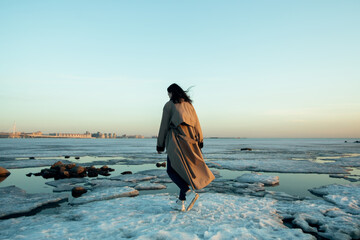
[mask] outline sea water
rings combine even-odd
[[[39,177],[26,177],[26,173],[35,173],[46,167],[50,167],[54,162],[68,160],[79,165],[92,165],[99,167],[106,165],[116,170],[111,173],[113,177],[124,171],[131,171],[135,173],[142,170],[157,169],[155,162],[166,162],[166,154],[156,154],[156,139],[37,139],[0,139],[0,167],[3,161],[16,161],[16,168],[9,169],[11,175],[0,183],[0,187],[15,185],[30,193],[43,192],[52,192],[52,188],[44,183],[50,180]],[[248,160],[261,161],[265,162],[271,160],[303,160],[315,162],[321,164],[330,162],[349,157],[355,158],[360,156],[360,144],[354,143],[355,139],[251,139],[247,138],[233,139],[215,138],[217,139],[205,139],[203,151],[205,161],[212,164],[212,170],[218,173],[221,178],[231,180],[249,171],[240,171],[233,169],[224,169],[220,166],[216,167],[216,160],[233,160],[237,161]],[[266,188],[271,191],[280,191],[297,196],[316,198],[307,189],[334,183],[345,184],[350,182],[343,178],[332,178],[327,174],[295,173],[261,172],[266,175],[279,176],[280,185]],[[36,167],[24,167],[31,161],[30,157],[48,161],[48,166]],[[360,169],[354,166],[349,173],[353,181],[359,181]],[[178,190],[174,184],[167,184],[168,189],[156,191],[149,191],[149,193],[160,192],[168,192],[176,194]],[[249,147],[251,151],[242,150]],[[71,156],[66,160],[64,156]]]

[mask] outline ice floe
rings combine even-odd
[[[140,193],[139,192],[133,188],[127,187],[115,187],[111,188],[97,188],[92,191],[89,191],[81,196],[82,197],[72,199],[70,203],[73,204],[82,204],[96,201],[100,201],[107,200],[115,198],[128,197],[136,196]]]
[[[8,239],[119,239],[216,239],[316,239],[312,235],[304,233],[301,229],[294,229],[286,227],[282,222],[281,218],[276,212],[276,201],[271,199],[235,196],[222,194],[203,193],[200,197],[193,209],[185,213],[172,210],[171,205],[175,201],[168,194],[142,195],[132,198],[120,198],[104,201],[91,203],[65,208],[57,214],[41,214],[13,219],[3,220],[0,225],[1,236]],[[16,225],[22,227],[12,227]]]
[[[41,159],[34,159],[18,160],[12,159],[14,160],[5,160],[1,161],[1,166],[8,169],[24,168],[41,167],[50,166],[59,160]],[[62,160],[62,161],[64,164],[68,164],[72,162],[66,160]]]
[[[156,176],[151,175],[135,174],[132,174],[128,175],[120,175],[109,178],[112,180],[118,180],[126,182],[132,182],[145,181],[150,180],[156,178]]]
[[[165,185],[161,184],[145,182],[146,183],[140,183],[137,185],[135,187],[136,190],[157,190],[166,189],[167,187]]]
[[[347,185],[333,184],[308,190],[314,194],[322,196],[325,200],[332,203],[336,205],[340,208],[349,213],[360,215],[360,184],[356,185]]]
[[[108,179],[95,179],[93,180],[88,182],[88,185],[90,185],[94,188],[98,188],[103,187],[103,188],[110,187],[122,187],[127,186],[132,187],[136,185],[136,183],[129,182],[125,182],[118,180],[119,181],[115,181]]]
[[[248,160],[244,159],[238,160],[232,160],[218,160],[208,163],[208,165],[214,168],[234,170],[243,171],[271,172],[288,173],[311,173],[344,174],[348,173],[343,168],[337,165],[332,164],[320,163],[313,162],[305,160],[280,160],[276,159],[260,160]]]
[[[24,214],[43,206],[51,203],[55,203],[69,199],[68,196],[63,194],[56,194],[42,193],[28,194],[23,190],[15,186],[9,186],[0,188],[0,218],[4,218],[8,217],[12,215],[19,215]]]
[[[260,173],[246,173],[235,179],[235,180],[239,182],[248,183],[262,183],[267,186],[271,186],[279,184],[279,177],[277,176],[273,176],[263,175]]]
[[[305,200],[303,201],[294,201],[290,202],[280,201],[276,202],[276,207],[278,214],[282,216],[284,220],[291,223],[295,227],[299,227],[305,232],[311,233],[318,237],[335,240],[341,240],[360,239],[360,219],[359,215],[352,215],[341,210],[330,203],[323,200]]]

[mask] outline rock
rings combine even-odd
[[[29,157],[30,160],[34,160],[36,158],[34,157]]]
[[[57,176],[58,176],[58,172],[54,169],[42,169],[41,172],[41,176],[46,179],[49,178],[53,178]]]
[[[163,163],[156,163],[156,166],[159,167],[166,167],[166,162],[161,162]]]
[[[130,171],[125,171],[121,173],[122,175],[131,174],[133,173]]]
[[[26,174],[27,177],[31,177],[32,175],[32,173],[30,173]]]
[[[64,164],[60,161],[59,161],[55,163],[49,168],[52,169],[58,169],[62,166],[64,166]]]
[[[69,159],[71,157],[67,155],[66,154],[65,159]]]
[[[2,167],[0,167],[0,177],[6,177],[10,175],[11,173],[6,169]]]
[[[79,157],[75,157],[75,159],[79,160],[81,158]]]
[[[353,143],[360,143],[360,141],[356,141]]]
[[[97,171],[88,171],[88,177],[98,177],[98,175]]]
[[[241,151],[252,151],[252,149],[250,148],[241,148]]]
[[[104,176],[109,176],[112,174],[108,173],[108,171],[99,171],[98,174]]]
[[[75,187],[73,188],[72,189],[72,196],[76,198],[79,197],[83,194],[87,192],[87,190],[83,187]]]
[[[64,171],[60,173],[60,178],[70,178],[71,175],[70,175],[69,171]]]
[[[80,166],[75,166],[77,167],[72,167],[74,168],[70,169],[70,174],[74,176],[81,176],[85,174],[86,174],[86,169],[84,167]]]
[[[105,165],[100,168],[100,169],[104,171],[107,171],[109,167],[106,165]]]
[[[75,167],[77,165],[75,163],[71,163],[66,165],[65,164],[66,169],[71,169]]]

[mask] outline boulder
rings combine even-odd
[[[133,173],[130,171],[125,171],[121,173],[122,175],[131,174]]]
[[[59,161],[55,163],[49,168],[52,169],[58,169],[63,166],[65,165],[60,161]]]
[[[70,169],[70,173],[76,175],[83,175],[81,174],[86,173],[86,169],[84,167],[80,166],[75,166],[77,167],[74,167]]]
[[[252,149],[250,148],[241,148],[241,151],[252,151]]]
[[[166,162],[161,162],[163,163],[156,163],[156,166],[159,167],[166,167]]]
[[[10,172],[6,169],[2,167],[0,167],[0,177],[6,177],[10,175]]]
[[[72,196],[76,198],[79,197],[83,194],[87,192],[87,190],[83,187],[75,187],[73,188],[72,189]]]
[[[65,166],[67,169],[71,169],[75,167],[77,165],[75,163],[72,163],[68,164]]]

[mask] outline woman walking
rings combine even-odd
[[[166,149],[168,154],[167,159],[167,173],[172,180],[180,189],[179,199],[176,202],[174,208],[181,211],[187,211],[191,209],[199,196],[194,190],[202,189],[208,185],[215,177],[205,163],[200,149],[203,147],[203,136],[199,121],[195,110],[192,104],[192,101],[186,93],[181,87],[174,83],[168,87],[167,91],[170,99],[164,106],[157,142],[157,150],[159,154]]]

